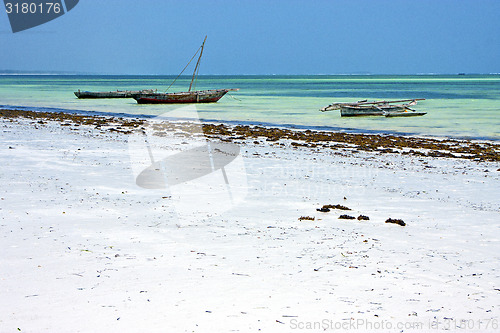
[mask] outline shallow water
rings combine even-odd
[[[216,104],[195,104],[201,119],[244,123],[285,125],[312,128],[324,127],[341,130],[365,132],[392,132],[421,135],[474,138],[500,140],[500,75],[446,75],[388,76],[337,76],[314,75],[310,76],[199,76],[196,89],[241,88],[239,92],[231,92]],[[50,109],[138,115],[159,115],[183,106],[176,105],[139,105],[132,99],[113,99],[79,100],[72,93],[78,89],[93,91],[156,89],[163,92],[173,80],[175,76],[83,76],[61,75],[1,75],[0,80],[0,108],[22,107],[28,109]],[[379,117],[341,118],[339,111],[319,112],[320,108],[334,102],[348,102],[366,99],[404,99],[409,98],[426,98],[413,109],[428,112],[424,117],[392,118]],[[190,77],[181,77],[168,91],[185,91],[189,85]]]

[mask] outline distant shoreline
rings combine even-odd
[[[465,77],[478,76],[500,76],[500,73],[422,73],[400,74],[374,73],[344,73],[326,74],[323,73],[319,74],[199,74],[200,77],[218,76],[227,77],[239,77],[243,76],[250,77],[254,76],[257,77],[265,76],[274,77],[291,77],[324,76],[343,76],[347,77],[351,76],[358,77],[365,77],[388,76],[394,77],[417,76],[431,76],[429,77],[438,76]],[[58,76],[150,76],[154,77],[161,76],[177,76],[177,73],[165,74],[155,74],[149,73],[145,74],[103,73],[62,72],[25,71],[7,71],[9,70],[1,71],[0,69],[0,76],[12,76],[35,75],[45,76],[49,75]],[[181,76],[190,77],[190,75],[181,75]]]

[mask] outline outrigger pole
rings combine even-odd
[[[414,99],[397,100],[387,101],[374,101],[372,102],[362,101],[355,103],[338,103],[341,104],[351,104],[360,105],[379,104],[397,103],[404,102],[408,102],[415,101],[426,100],[423,98],[418,98]]]
[[[362,100],[357,102],[345,103],[333,103],[327,106],[320,109],[320,111],[327,111],[340,109],[342,106],[359,107],[357,106],[368,105],[374,105],[375,107],[378,105],[387,105],[393,103],[410,102],[414,102],[418,101],[425,100],[424,98],[417,98],[413,99],[396,100],[388,101],[384,101],[386,100],[369,102],[366,100]],[[411,103],[408,105],[412,105]]]

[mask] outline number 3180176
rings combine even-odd
[[[53,13],[57,14],[61,12],[61,3],[45,2],[47,3],[38,3],[40,4],[32,3],[5,3],[6,9],[7,14],[15,13],[16,14],[22,13],[23,14],[46,14]]]

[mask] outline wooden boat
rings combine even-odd
[[[418,112],[410,108],[410,106],[416,105],[418,100],[426,100],[424,99],[408,99],[406,100],[382,101],[377,101],[369,102],[365,100],[354,103],[334,103],[321,109],[321,111],[340,110],[341,115],[342,117],[365,116],[375,116],[396,117],[419,116],[425,115],[427,112]],[[404,104],[393,104],[396,103],[401,103],[403,102],[411,102]]]
[[[155,93],[156,91],[152,89],[146,89],[148,90],[133,91],[123,90],[125,91],[118,90],[116,91],[100,92],[80,91],[74,92],[77,98],[82,99],[88,99],[111,98],[130,98],[137,95],[151,93]]]
[[[132,97],[140,104],[157,104],[190,103],[210,103],[217,102],[221,98],[229,91],[236,91],[240,89],[220,89],[216,90],[192,91],[185,92],[169,93],[163,93],[141,94]]]
[[[132,96],[139,104],[163,104],[186,103],[212,103],[216,102],[221,98],[229,91],[236,91],[240,89],[227,89],[205,90],[202,91],[190,90],[195,87],[201,58],[203,53],[204,46],[207,37],[206,36],[202,44],[183,70],[167,89],[167,91],[184,71],[200,50],[200,53],[193,73],[191,82],[188,91],[184,92],[164,93],[145,93]]]

